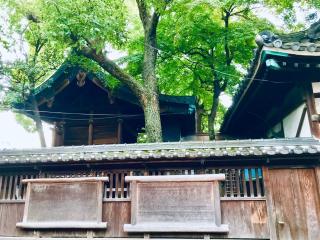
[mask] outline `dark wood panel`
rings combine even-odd
[[[276,230],[276,239],[306,239],[315,240],[319,239],[320,233],[320,203],[319,194],[317,188],[316,178],[314,169],[273,169],[267,171],[269,175],[268,178],[269,183],[266,185],[269,203],[272,210],[270,213],[271,218],[271,223],[275,225],[270,227]]]
[[[229,231],[228,238],[269,238],[268,216],[267,211],[266,201],[262,200],[261,201],[253,200],[239,200],[233,201],[231,200],[221,201],[221,206],[222,222],[229,225]]]

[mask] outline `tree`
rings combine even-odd
[[[15,31],[20,33],[19,39],[24,39],[29,43],[23,55],[19,59],[12,62],[7,62],[3,64],[3,71],[1,75],[8,79],[6,89],[6,95],[2,105],[13,107],[18,104],[23,104],[25,109],[30,109],[33,111],[28,113],[35,122],[35,126],[39,136],[40,142],[42,147],[46,147],[46,144],[41,120],[37,102],[34,93],[36,88],[50,72],[56,70],[59,65],[63,56],[58,53],[61,53],[54,44],[50,43],[42,33],[38,25],[31,21],[28,25],[23,27],[23,31]],[[31,122],[20,116],[16,116],[17,120],[22,123],[22,125],[29,130],[33,130]],[[21,26],[15,25],[20,30]]]
[[[160,35],[159,40],[159,45],[164,51],[160,53],[160,60],[161,64],[160,68],[161,83],[164,91],[173,94],[172,89],[180,91],[180,94],[188,94],[197,96],[197,104],[198,118],[197,127],[200,132],[203,128],[203,116],[208,115],[208,128],[210,140],[215,138],[215,127],[217,127],[217,111],[224,111],[219,99],[222,92],[226,91],[232,93],[239,82],[242,75],[242,69],[246,68],[253,56],[252,52],[256,45],[254,39],[257,33],[263,29],[268,29],[271,27],[265,21],[258,18],[251,13],[258,1],[231,0],[213,4],[209,1],[185,1],[176,8],[171,10],[171,15],[166,15],[159,30]],[[179,84],[181,88],[172,87]],[[176,78],[179,81],[171,81]]]
[[[157,142],[162,141],[162,134],[160,116],[157,79],[155,71],[156,67],[157,51],[157,29],[160,17],[166,10],[171,0],[152,1],[154,0],[135,0],[143,30],[144,41],[142,71],[140,76],[134,77],[115,61],[108,58],[107,45],[113,48],[124,49],[125,43],[129,35],[129,30],[126,5],[122,0],[118,1],[110,0],[93,0],[89,1],[83,0],[70,1],[66,0],[36,0],[25,2],[16,0],[8,2],[7,6],[14,10],[12,16],[16,19],[20,17],[20,20],[30,15],[29,20],[36,23],[49,41],[56,42],[63,45],[67,45],[69,51],[76,49],[77,53],[95,61],[98,65],[112,76],[128,86],[138,98],[144,112],[145,120],[145,127],[149,142]]]

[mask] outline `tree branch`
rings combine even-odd
[[[147,7],[145,1],[146,0],[136,0],[137,6],[138,6],[139,14],[142,24],[145,30],[146,30],[147,27],[149,22],[150,22],[150,14],[147,9]]]
[[[138,83],[135,79],[124,71],[115,63],[111,60],[104,56],[102,52],[98,53],[93,48],[89,47],[83,47],[80,51],[81,54],[95,61],[105,70],[114,77],[116,78],[123,83],[130,87],[130,88],[136,95],[137,96],[141,96],[144,90],[142,85]]]

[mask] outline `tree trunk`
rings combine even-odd
[[[38,133],[41,145],[41,147],[45,148],[46,147],[46,143],[44,135],[43,126],[41,120],[39,111],[37,102],[36,101],[33,95],[32,97],[32,104],[34,116],[33,118],[36,124],[36,128]]]
[[[196,108],[196,134],[200,134],[203,133],[202,126],[202,120],[204,112],[203,105],[200,105],[197,101]]]
[[[218,109],[219,103],[219,99],[221,92],[220,86],[218,81],[216,80],[214,80],[213,102],[208,120],[209,140],[213,140],[216,138],[215,133],[214,125]]]
[[[141,97],[142,101],[142,106],[144,111],[145,123],[145,128],[147,136],[147,142],[161,142],[162,140],[162,135],[161,124],[160,113],[158,95],[151,92],[152,93],[145,94]]]
[[[159,16],[157,11],[150,15],[147,13],[146,6],[146,2],[137,0],[139,11],[140,16],[144,29],[144,54],[142,76],[144,84],[144,92],[140,99],[144,111],[145,121],[145,126],[147,137],[148,142],[162,142],[162,130],[161,123],[159,102],[158,91],[158,84],[156,74],[157,46],[157,27],[159,20]]]

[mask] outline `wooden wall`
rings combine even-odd
[[[264,186],[266,197],[230,197],[228,198],[222,197],[221,203],[222,223],[228,224],[230,230],[228,234],[212,235],[211,238],[276,239],[294,240],[297,239],[320,240],[320,167],[312,168],[271,168],[263,167]],[[90,231],[40,231],[27,231],[21,230],[15,227],[16,223],[22,220],[24,204],[24,200],[4,200],[0,201],[0,236],[72,237],[144,237],[140,234],[136,235],[128,234],[123,232],[123,225],[130,222],[130,210],[131,204],[130,199],[105,199],[103,205],[103,221],[108,221],[108,226],[107,230]],[[204,237],[199,235],[194,235],[186,234],[182,237]],[[172,235],[169,237],[181,237],[181,235]]]
[[[221,204],[222,218],[222,222],[229,224],[230,231],[228,235],[219,235],[219,237],[242,238],[268,238],[269,234],[267,215],[266,201],[254,200],[238,200],[234,201],[230,200],[223,200]],[[88,233],[85,231],[40,231],[25,231],[15,227],[15,223],[22,221],[24,202],[19,203],[0,203],[0,236],[26,236],[59,237],[86,237]],[[96,231],[93,233],[95,237],[131,237],[123,231],[123,225],[130,222],[130,213],[131,201],[116,201],[110,202],[108,201],[103,203],[103,221],[108,221],[108,227],[106,231]],[[144,237],[140,234],[136,234],[132,237]]]
[[[264,176],[268,209],[271,239],[283,239],[290,240],[299,239],[320,240],[320,180],[319,167],[315,168],[285,169],[272,169],[264,168]]]

